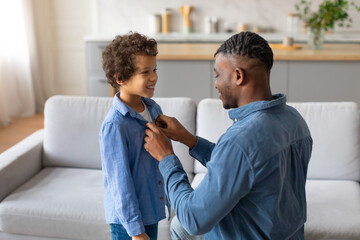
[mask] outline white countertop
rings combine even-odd
[[[186,34],[173,32],[168,34],[159,34],[147,35],[147,36],[155,38],[156,41],[160,43],[181,43],[185,42],[190,43],[221,43],[227,39],[235,33],[212,33],[208,34],[202,33],[190,33]],[[325,35],[325,43],[360,43],[360,32],[345,32],[341,33],[331,33]],[[258,33],[263,37],[270,43],[280,43],[286,35],[285,33]],[[96,35],[89,35],[84,37],[84,42],[109,42],[116,36]],[[295,42],[300,43],[304,43],[308,40],[306,34],[298,34],[294,36]]]

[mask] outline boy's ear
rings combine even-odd
[[[116,81],[119,85],[119,86],[123,86],[124,85],[126,81],[124,81],[118,78],[118,74],[116,73],[115,72],[114,77]]]

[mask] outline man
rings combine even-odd
[[[205,239],[304,239],[304,224],[306,220],[306,208],[305,185],[308,165],[312,149],[312,139],[305,121],[295,109],[286,105],[286,99],[284,94],[272,95],[269,82],[271,68],[273,64],[273,53],[267,42],[257,34],[249,32],[243,32],[233,36],[223,43],[215,54],[215,69],[216,79],[215,86],[219,92],[224,109],[230,109],[229,116],[233,121],[233,125],[223,134],[215,145],[200,137],[195,137],[184,128],[176,119],[161,115],[154,124],[148,122],[144,147],[152,156],[160,162],[159,167],[165,182],[165,190],[180,223],[190,235],[206,234]],[[183,143],[189,147],[189,153],[209,169],[203,180],[195,190],[191,188],[186,175],[179,160],[174,154],[167,137]],[[175,238],[185,233],[173,232]]]

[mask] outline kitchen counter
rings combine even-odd
[[[306,44],[300,44],[301,49],[289,50],[273,48],[274,56],[274,60],[304,61],[360,61],[360,44],[324,44],[323,49],[321,50],[312,50],[307,47]],[[159,43],[158,46],[159,53],[157,59],[162,60],[214,60],[214,53],[220,45],[219,43]]]

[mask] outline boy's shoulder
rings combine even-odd
[[[115,124],[119,126],[124,125],[126,125],[127,121],[125,116],[118,111],[114,106],[112,106],[106,116],[102,124],[103,126],[109,124]]]

